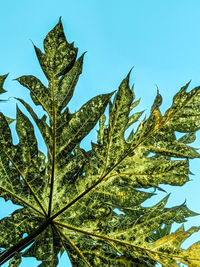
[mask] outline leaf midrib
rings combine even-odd
[[[26,205],[24,206],[27,206],[39,213],[44,216],[44,214],[33,206],[32,206],[27,202],[23,199],[21,198],[16,194],[15,194],[12,192],[8,190],[2,186],[0,186],[0,188],[1,188],[6,192],[11,195],[15,198],[19,200],[23,203]]]
[[[164,120],[165,115],[163,116],[162,117],[162,123],[161,127],[157,128],[153,127],[155,128],[143,139],[144,138],[140,138],[137,143],[130,147],[130,148],[120,160],[106,173],[101,177],[100,177],[98,181],[85,191],[83,192],[72,201],[55,214],[52,217],[52,219],[56,218],[59,215],[74,204],[84,196],[92,190],[104,180],[108,174],[124,160],[129,154],[147,140],[151,136],[162,129],[165,125],[167,125],[170,120],[184,107],[187,102],[186,100],[180,108],[180,109],[175,112],[166,118]],[[140,136],[142,137],[142,135]]]
[[[62,241],[62,237],[70,243],[70,244],[75,250],[78,254],[85,262],[86,264],[87,262],[88,267],[92,267],[83,254],[79,249],[66,234],[63,233],[57,225],[54,225],[54,226],[56,229]],[[67,249],[64,243],[63,246],[64,246],[66,251],[67,251]]]
[[[144,250],[150,253],[164,255],[166,255],[166,257],[169,257],[169,253],[157,251],[152,250],[147,248],[141,247],[137,245],[134,245],[129,242],[117,239],[110,238],[110,237],[93,233],[86,231],[76,227],[72,227],[69,225],[55,221],[54,222],[55,224],[62,227],[75,231],[92,236],[108,241],[114,242],[115,243],[119,243],[125,245],[129,245],[127,246],[133,247],[140,250]],[[184,260],[185,258],[184,256],[180,256],[170,253],[170,257],[182,259]],[[189,258],[190,260],[199,261],[200,263],[200,258],[197,259],[193,258]]]
[[[113,124],[111,128],[110,127],[109,136],[109,140],[108,140],[106,157],[104,165],[104,169],[103,169],[101,174],[103,177],[104,172],[106,171],[108,162],[109,154],[112,142],[113,137],[113,133],[115,126],[117,122],[117,119],[119,115],[119,111],[115,117],[114,123]],[[118,106],[118,111],[120,110],[122,105],[122,101],[121,100],[119,107]],[[113,105],[112,108],[113,110]]]
[[[70,85],[68,92],[62,102],[58,107],[58,110],[60,110],[60,108],[68,97],[68,96],[70,93],[73,87],[73,84],[76,79],[76,75],[75,74],[71,84]],[[80,63],[79,62],[78,66],[82,65]],[[79,73],[79,71],[76,72]],[[66,103],[65,107],[67,105]]]
[[[25,182],[32,194],[39,206],[42,210],[44,214],[42,215],[47,215],[45,210],[42,204],[37,196],[34,191],[30,184],[28,182],[26,178],[25,179],[23,172],[22,174],[20,170],[17,166],[13,160],[8,153],[4,150],[4,152],[7,157],[12,163],[22,178]]]
[[[51,173],[50,190],[49,199],[48,216],[50,219],[51,215],[52,206],[53,198],[54,182],[55,174],[56,156],[56,118],[55,101],[55,91],[54,93],[55,88],[54,79],[54,75],[52,78],[52,83],[50,87],[50,89],[52,93],[52,112],[53,116],[52,125],[52,134],[53,150],[51,154],[52,154],[52,166]]]
[[[86,120],[85,119],[84,123],[82,123],[78,130],[74,133],[73,134],[73,138],[71,138],[61,147],[60,148],[58,152],[56,153],[56,157],[70,144],[72,140],[76,138],[76,137],[83,128],[84,128],[85,124],[89,123],[87,122],[90,121],[90,116],[88,116]],[[75,112],[74,114],[76,114]],[[106,100],[105,101],[106,103]]]

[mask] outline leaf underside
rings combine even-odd
[[[182,227],[170,235],[170,227],[173,222],[184,223],[187,217],[196,215],[183,204],[172,208],[165,208],[168,196],[152,207],[143,207],[142,203],[154,194],[141,191],[142,187],[160,189],[160,184],[183,186],[189,179],[189,164],[188,160],[199,157],[197,150],[188,145],[195,140],[195,133],[200,127],[200,87],[195,88],[189,92],[185,92],[189,84],[182,88],[174,97],[172,105],[163,116],[159,109],[163,97],[158,93],[152,106],[149,118],[142,121],[137,129],[133,132],[133,125],[143,113],[133,111],[140,101],[136,100],[133,89],[129,87],[129,74],[121,83],[112,101],[112,94],[99,95],[91,99],[76,112],[71,113],[67,106],[73,95],[74,90],[82,70],[84,54],[77,59],[77,49],[66,41],[61,20],[57,24],[44,39],[44,52],[34,46],[41,67],[48,81],[48,88],[32,75],[23,76],[17,79],[19,83],[29,89],[34,104],[42,107],[47,115],[40,118],[31,106],[22,99],[18,99],[26,108],[40,131],[48,151],[47,157],[38,148],[33,126],[28,117],[17,107],[16,130],[19,140],[18,145],[13,145],[11,132],[7,118],[0,112],[0,196],[22,207],[14,212],[10,217],[3,218],[0,222],[0,247],[7,251],[24,240],[24,233],[30,236],[37,232],[31,246],[22,252],[18,248],[9,266],[19,266],[22,257],[34,257],[42,262],[39,266],[58,266],[58,253],[66,250],[73,266],[123,266],[154,266],[158,262],[165,266],[179,266],[178,261],[189,266],[200,266],[200,242],[196,243],[186,250],[181,249],[182,242],[200,228],[194,227],[186,231]],[[80,147],[81,141],[94,127],[99,120],[98,143],[92,143],[92,149],[87,151]],[[0,93],[4,93],[3,84],[6,76],[0,76]],[[109,104],[109,119],[106,125],[105,107]],[[175,131],[186,133],[177,141]],[[126,130],[132,128],[128,136]],[[123,213],[115,213],[116,208]],[[42,229],[38,234],[37,229]]]

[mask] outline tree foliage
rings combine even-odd
[[[179,266],[178,262],[184,263],[191,267],[200,266],[200,241],[185,250],[181,249],[182,242],[199,229],[200,227],[193,227],[185,232],[183,225],[175,233],[170,233],[170,227],[174,222],[181,223],[185,222],[187,217],[197,215],[184,204],[170,208],[166,208],[167,196],[154,206],[145,207],[141,204],[154,194],[141,189],[148,188],[160,188],[160,184],[183,185],[189,180],[189,159],[200,157],[196,149],[188,145],[195,140],[195,133],[200,127],[200,86],[186,93],[189,83],[174,96],[172,106],[162,115],[159,109],[163,99],[158,92],[151,109],[150,116],[142,121],[134,132],[133,125],[141,116],[143,112],[134,112],[134,108],[140,103],[135,98],[133,89],[129,85],[129,74],[121,83],[117,92],[99,95],[91,99],[76,112],[71,113],[67,106],[73,95],[74,89],[81,73],[84,54],[77,59],[77,48],[67,42],[63,30],[61,19],[58,24],[50,31],[44,40],[44,52],[35,46],[37,57],[48,82],[48,88],[37,78],[31,75],[23,76],[17,79],[20,84],[30,90],[31,97],[35,105],[40,105],[44,110],[46,115],[39,117],[32,106],[23,100],[18,98],[32,117],[41,133],[48,151],[47,157],[43,152],[39,151],[33,125],[27,116],[17,107],[16,130],[19,140],[18,144],[14,145],[9,125],[11,121],[1,113],[0,118],[0,196],[20,206],[10,217],[3,218],[0,222],[0,246],[2,250],[0,256],[1,265],[10,259],[10,266],[19,266],[22,257],[33,257],[42,262],[39,266],[58,266],[58,253],[66,250],[73,266],[114,266],[118,267],[139,266],[154,266],[158,262],[165,266]],[[80,143],[99,120],[98,141],[92,144],[92,149],[87,151],[80,147]],[[0,93],[4,92],[2,87],[6,76],[0,76]],[[108,124],[106,122],[105,109],[108,104],[109,108]],[[175,131],[186,134],[177,141]],[[125,137],[126,129],[132,129],[129,135]],[[123,213],[115,213],[116,207]]]

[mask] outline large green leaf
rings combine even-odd
[[[200,157],[197,150],[187,145],[195,140],[195,133],[200,126],[199,103],[200,88],[198,87],[187,93],[187,84],[175,96],[171,108],[162,116],[159,109],[163,99],[158,92],[151,109],[149,118],[143,120],[134,132],[133,128],[126,139],[127,132],[144,112],[134,112],[134,108],[139,104],[139,100],[135,100],[133,89],[129,87],[130,72],[120,85],[112,101],[112,93],[96,96],[90,100],[74,113],[70,112],[67,106],[72,97],[78,78],[82,71],[83,55],[76,60],[77,49],[65,39],[61,19],[57,24],[44,40],[44,52],[35,47],[39,62],[48,81],[48,86],[44,86],[40,80],[31,75],[23,76],[17,79],[21,84],[29,89],[31,97],[35,105],[40,105],[46,113],[40,118],[32,107],[22,99],[17,99],[25,107],[35,122],[33,126],[29,118],[17,107],[16,130],[19,140],[18,144],[13,144],[11,132],[7,119],[1,112],[0,117],[0,196],[23,207],[14,212],[10,217],[3,218],[0,222],[0,247],[4,249],[0,256],[1,264],[10,259],[10,266],[19,266],[22,257],[34,257],[42,262],[40,266],[58,266],[58,253],[66,250],[73,266],[125,266],[155,266],[157,261],[166,266],[177,266],[177,261],[194,266],[200,266],[200,243],[196,243],[187,250],[181,250],[181,243],[199,228],[192,228],[186,231],[181,227],[177,232],[170,234],[170,228],[173,223],[184,223],[187,217],[197,215],[184,204],[166,209],[167,197],[150,207],[144,207],[143,202],[154,195],[140,189],[145,188],[161,188],[159,184],[182,185],[189,180],[189,159]],[[81,141],[94,127],[99,120],[99,125],[97,143],[92,143],[91,151],[85,151],[81,146]],[[47,147],[48,153],[46,157],[38,148],[34,127],[39,128]],[[175,130],[187,133],[177,141]],[[104,112],[109,103],[109,120],[107,124]]]

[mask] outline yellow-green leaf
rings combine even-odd
[[[66,251],[73,266],[88,267],[104,266],[123,267],[153,267],[158,261],[164,266],[178,266],[178,261],[189,266],[200,266],[200,249],[199,242],[184,251],[181,247],[183,241],[193,233],[199,230],[198,226],[185,231],[182,227],[175,233],[170,232],[172,223],[184,223],[188,217],[198,215],[187,208],[186,203],[173,207],[166,207],[169,196],[149,207],[143,206],[144,202],[155,194],[141,189],[162,189],[162,184],[181,186],[189,180],[189,159],[200,158],[196,149],[188,145],[193,142],[200,124],[199,118],[200,86],[187,93],[188,84],[175,95],[171,108],[163,116],[159,109],[163,99],[158,91],[148,118],[144,118],[135,130],[135,123],[143,113],[134,111],[140,100],[135,101],[134,88],[129,86],[130,72],[120,85],[113,98],[111,93],[94,97],[73,113],[68,107],[83,67],[83,55],[76,60],[77,49],[66,41],[61,20],[57,24],[44,40],[44,52],[35,47],[39,62],[47,79],[47,86],[43,85],[40,80],[31,75],[23,76],[17,79],[20,84],[28,88],[35,105],[40,105],[46,114],[37,114],[34,107],[22,99],[18,99],[32,117],[35,124],[17,107],[16,132],[19,142],[14,145],[8,119],[0,112],[0,197],[22,206],[8,217],[3,218],[0,222],[0,265],[11,259],[10,266],[19,266],[22,257],[34,257],[42,262],[40,266],[58,266],[58,254]],[[99,121],[97,142],[92,142],[91,150],[83,150],[81,142]],[[39,129],[47,148],[47,156],[40,151],[35,133],[35,126]],[[6,76],[0,76],[0,93],[5,92],[2,88]],[[179,139],[176,138],[176,130],[186,134]],[[131,134],[126,139],[126,131],[129,127]],[[108,121],[105,111],[109,103]]]

